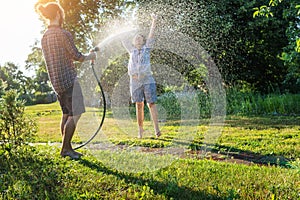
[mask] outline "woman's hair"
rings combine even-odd
[[[49,2],[49,3],[42,5],[41,4],[37,5],[37,10],[40,15],[45,19],[47,20],[51,20],[55,19],[56,16],[58,11],[59,11],[62,19],[63,20],[65,16],[63,8],[57,3],[53,2]]]
[[[139,36],[143,38],[144,43],[146,43],[146,39],[145,35],[144,35],[141,33],[137,33],[134,37],[132,43],[134,44],[137,37]]]

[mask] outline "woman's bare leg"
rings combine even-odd
[[[136,112],[138,127],[138,137],[141,138],[142,138],[143,133],[144,129],[143,129],[144,113],[144,102],[136,102]]]
[[[158,123],[158,113],[157,108],[155,103],[148,103],[148,105],[150,112],[151,117],[153,121],[155,132],[155,134],[158,138],[161,134]]]

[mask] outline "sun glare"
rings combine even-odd
[[[39,15],[35,13],[34,6],[37,0],[16,1],[0,0],[1,4],[0,11],[0,25],[1,23],[0,42],[1,46],[0,51],[0,65],[4,64],[4,63],[9,61],[22,66],[27,57],[30,52],[30,46],[33,45],[36,39],[40,40],[41,35],[40,32],[42,29],[42,23],[39,19]]]

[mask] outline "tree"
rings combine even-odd
[[[26,61],[26,69],[34,68],[35,70],[35,75],[33,79],[33,83],[32,87],[33,93],[33,99],[34,103],[49,103],[49,100],[47,100],[47,96],[52,96],[53,94],[52,87],[51,87],[47,71],[46,72],[45,62],[42,55],[42,51],[41,47],[38,47],[38,41],[36,41],[34,45],[32,47],[32,51],[28,56],[27,60]],[[51,100],[55,100],[55,98],[51,98]]]
[[[282,60],[277,56],[282,54],[283,49],[288,43],[288,39],[284,31],[288,26],[289,20],[281,16],[271,20],[253,18],[253,7],[260,3],[256,1],[240,0],[236,1],[224,0],[212,0],[208,1],[200,0],[187,1],[173,0],[166,1],[160,0],[156,0],[151,2],[140,0],[138,2],[143,11],[158,13],[161,17],[161,22],[159,26],[177,31],[185,34],[199,43],[212,57],[222,75],[223,80],[227,86],[235,85],[246,82],[261,92],[269,92],[271,88],[277,88],[281,89],[284,76],[287,72]],[[278,14],[283,10],[277,10]],[[172,35],[169,39],[172,40]]]
[[[288,19],[288,27],[285,28],[285,33],[288,39],[288,44],[282,49],[284,50],[281,55],[281,58],[284,62],[284,64],[287,69],[283,83],[288,92],[295,92],[293,93],[299,92],[300,84],[300,34],[300,8],[299,1],[293,0],[270,0],[268,5],[263,5],[259,7],[254,8],[255,12],[253,14],[254,17],[258,17],[260,16],[265,17],[268,19],[272,19],[278,16],[278,10],[283,10],[282,14],[281,12],[282,17]]]
[[[108,23],[117,16],[120,16],[129,5],[135,4],[131,1],[121,0],[109,0],[105,1],[95,0],[60,0],[59,2],[65,11],[65,23],[62,25],[69,31],[70,31],[74,38],[75,43],[80,52],[87,52],[91,49],[96,45],[98,41],[96,41],[97,37],[101,32],[101,27]],[[34,79],[37,84],[35,88],[36,90],[42,93],[51,91],[49,80],[39,41],[36,41],[32,47],[32,52],[28,56],[26,63],[26,69],[35,69],[36,75]],[[55,0],[39,0],[36,5],[42,4],[53,1]],[[46,29],[46,23],[43,28]]]
[[[26,77],[23,73],[24,72],[20,71],[18,66],[13,63],[9,62],[8,62],[1,66],[0,67],[0,78],[1,82],[3,82],[8,86],[4,89],[6,90],[10,90],[12,89],[17,91],[20,95],[20,97],[28,101],[30,101],[30,97],[33,91],[32,90],[32,80],[30,77]]]

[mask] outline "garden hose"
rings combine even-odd
[[[103,101],[103,113],[101,121],[97,129],[93,135],[85,142],[73,149],[75,150],[83,147],[89,143],[94,139],[101,129],[103,125],[106,113],[106,101],[104,91],[102,87],[99,79],[96,73],[94,66],[94,61],[91,61],[91,66],[94,76],[96,79],[98,85],[100,89]],[[93,52],[98,51],[99,51],[99,48],[97,47],[95,48],[94,48]]]

